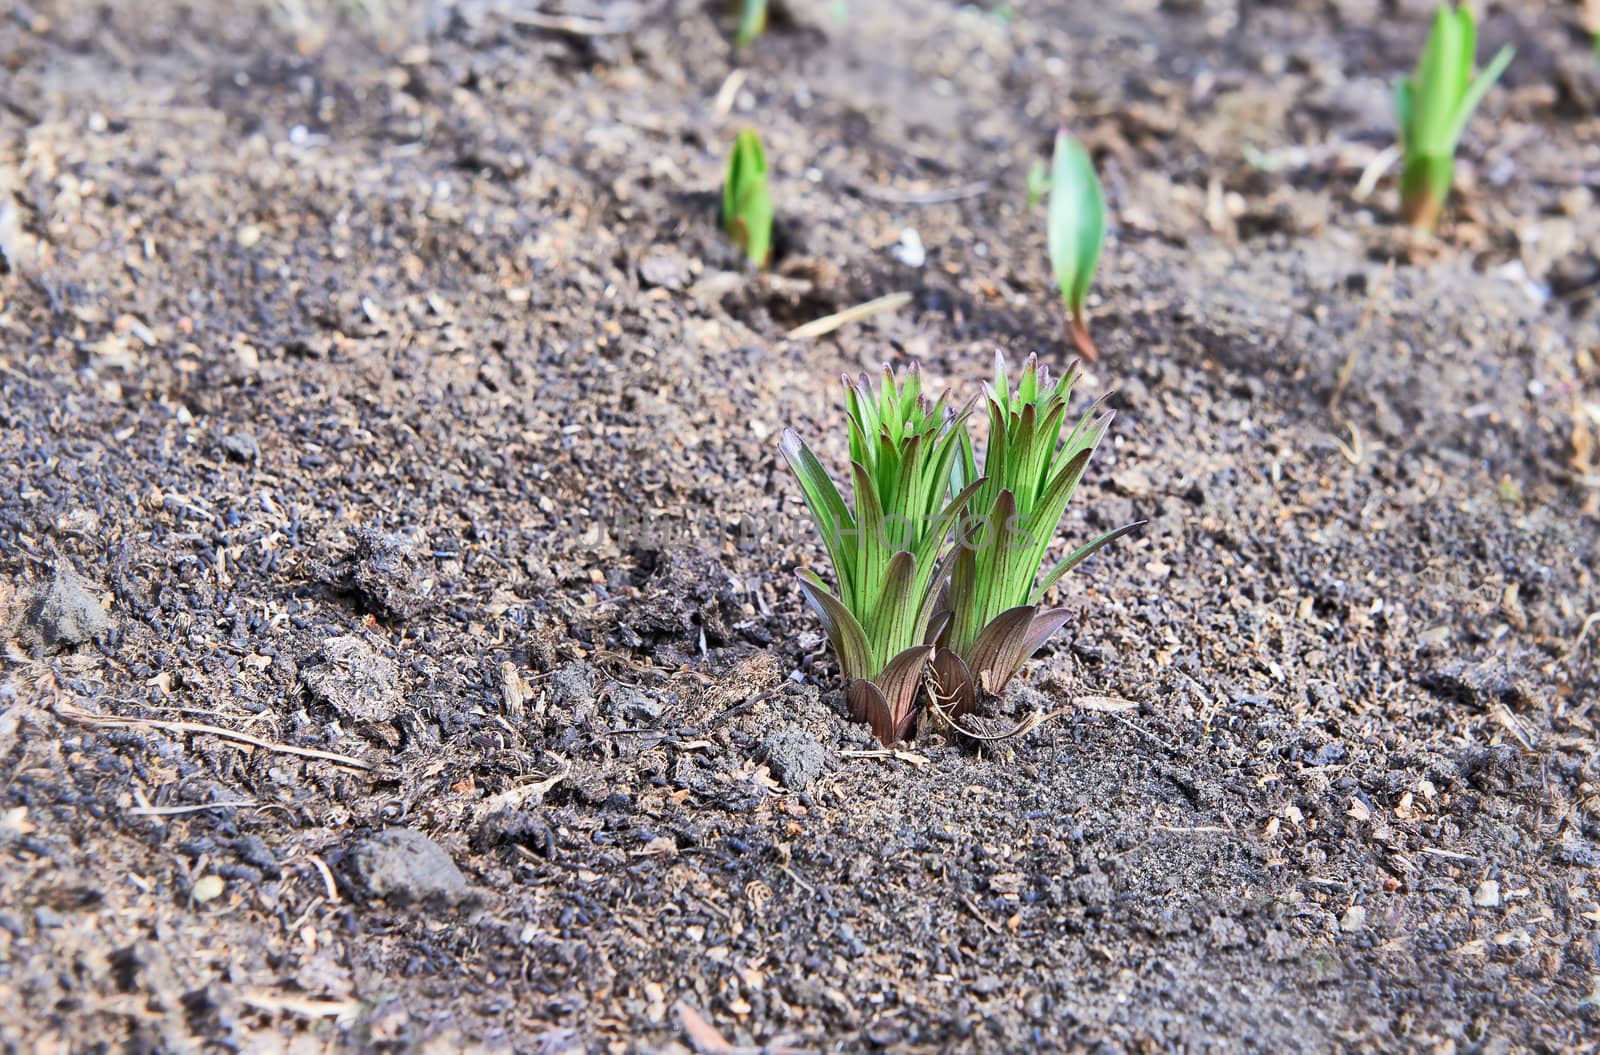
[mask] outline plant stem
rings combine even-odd
[[[1401,214],[1406,223],[1418,230],[1433,232],[1437,229],[1453,179],[1453,159],[1446,157],[1418,156],[1407,160],[1401,180]]]
[[[1068,334],[1074,346],[1085,359],[1091,362],[1098,362],[1098,352],[1087,326],[1086,312],[1080,310],[1071,313],[1068,323]]]

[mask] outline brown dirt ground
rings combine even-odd
[[[1468,133],[1452,216],[1436,244],[1396,234],[1393,169],[1361,195],[1361,173],[1391,141],[1390,84],[1420,46],[1429,3],[953,2],[796,3],[739,62],[719,6],[696,0],[591,6],[617,33],[563,32],[529,0],[184,3],[27,0],[0,16],[0,1038],[11,1051],[717,1051],[673,1011],[682,1000],[732,1044],[844,1051],[1592,1051],[1600,977],[1599,629],[1600,395],[1600,78],[1570,3],[1500,4],[1485,19],[1485,49],[1514,41],[1520,56]],[[1030,668],[1007,704],[1016,715],[1090,695],[1128,699],[988,749],[928,737],[887,759],[838,718],[834,667],[793,588],[793,569],[820,559],[774,441],[792,423],[838,464],[837,374],[911,357],[963,389],[986,375],[993,352],[1068,354],[1023,176],[1064,121],[1101,159],[1115,226],[1099,283],[1091,396],[1116,387],[1121,414],[1066,525],[1071,538],[1139,516],[1151,525],[1070,577],[1060,594],[1084,613]],[[745,123],[766,135],[786,244],[776,277],[744,277],[709,219],[726,142]],[[397,825],[424,832],[456,862],[429,903],[364,872],[357,846]],[[785,340],[794,324],[899,289],[911,305],[815,342]],[[795,747],[824,772],[803,789],[773,779]],[[910,226],[929,250],[919,269],[888,251]],[[55,568],[76,571],[43,605]]]

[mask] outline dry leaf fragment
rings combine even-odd
[[[1072,704],[1081,709],[1105,713],[1119,713],[1137,709],[1137,702],[1115,697],[1093,696],[1080,696],[1073,699]]]
[[[22,806],[7,810],[0,819],[0,827],[18,836],[30,834],[38,830],[36,826],[27,820],[28,807]]]
[[[678,1001],[674,1007],[691,1045],[699,1055],[732,1055],[735,1049],[698,1011],[683,1001]]]

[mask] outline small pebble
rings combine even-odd
[[[917,229],[908,227],[902,230],[899,242],[891,248],[890,252],[899,262],[910,268],[921,268],[926,261],[926,251]]]
[[[224,892],[224,881],[218,876],[214,874],[208,874],[197,880],[191,888],[191,896],[196,903],[201,904],[214,900]]]
[[[228,433],[218,442],[225,456],[242,463],[253,463],[260,459],[260,450],[258,442],[252,433],[246,432]]]

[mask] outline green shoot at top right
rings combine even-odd
[[[1447,3],[1439,7],[1416,74],[1396,84],[1396,104],[1404,161],[1401,189],[1401,215],[1413,228],[1429,231],[1436,229],[1453,182],[1455,151],[1468,120],[1489,89],[1509,65],[1515,50],[1504,46],[1486,68],[1473,78],[1477,35],[1473,15],[1465,5],[1453,6]]]

